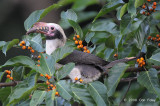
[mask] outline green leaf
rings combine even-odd
[[[136,9],[134,5],[135,4],[135,0],[129,0],[128,7],[128,13],[132,14],[131,15],[131,17],[135,15],[136,15]]]
[[[116,0],[112,1],[105,5],[103,7],[93,21],[93,22],[97,21],[95,20],[99,18],[99,17],[108,13],[111,11],[115,10],[116,8],[122,5],[123,5],[124,2],[121,0]]]
[[[109,76],[107,80],[108,93],[107,93],[109,97],[112,96],[115,91],[118,84],[123,75],[124,75],[125,71],[128,67],[128,65],[124,63],[119,63],[115,65],[114,65],[109,72]]]
[[[91,32],[85,36],[85,40],[88,44],[89,43],[91,39],[95,34],[95,32]]]
[[[150,93],[153,93],[157,95],[160,100],[160,89],[159,80],[157,74],[157,70],[152,68],[150,69],[148,70],[150,71],[145,71],[140,73],[137,79],[139,83],[147,88]]]
[[[62,18],[67,20],[71,20],[75,22],[77,22],[77,18],[78,18],[76,13],[71,9],[67,10],[66,12],[62,12],[64,13]]]
[[[19,39],[13,39],[13,40],[8,42],[3,46],[2,51],[6,56],[6,53],[10,48],[19,43]]]
[[[69,54],[73,52],[74,48],[66,45],[62,47],[55,50],[52,54],[53,57],[56,61],[57,62],[62,59],[69,55]]]
[[[24,24],[25,30],[27,31],[31,28],[33,24],[39,21],[44,17],[50,12],[54,9],[56,8],[56,9],[61,7],[63,5],[64,6],[69,4],[73,2],[75,0],[60,0],[56,5],[54,2],[54,4],[50,6],[45,9],[39,10],[34,11],[25,21]]]
[[[106,48],[104,52],[106,62],[108,59],[109,59],[111,55],[114,51],[114,49],[108,48]]]
[[[92,5],[98,3],[98,1],[96,0],[75,0],[75,2],[73,6],[72,5],[72,9],[77,10],[75,11],[80,11],[84,10],[87,6]]]
[[[45,98],[46,106],[54,106],[54,104],[55,94],[56,90],[52,90],[48,92],[47,91]]]
[[[0,83],[2,79],[4,74],[6,73],[4,72],[0,72]]]
[[[88,84],[89,86],[88,85],[88,90],[95,101],[97,105],[98,106],[105,106],[109,105],[108,101],[107,90],[106,86],[102,83],[98,81],[94,82]]]
[[[43,75],[47,74],[51,76],[53,76],[53,75],[55,71],[55,67],[54,67],[56,63],[56,61],[52,56],[45,54],[41,54],[40,65],[41,70],[40,71]],[[38,69],[39,69],[39,68],[38,67]]]
[[[11,88],[9,87],[4,87],[6,88],[2,88],[0,89],[0,93],[1,97],[0,95],[0,101],[3,103],[8,97],[11,92]]]
[[[2,48],[6,43],[5,41],[0,41],[0,51]]]
[[[42,39],[40,34],[38,34],[38,35],[34,37],[30,40],[29,40],[31,47],[35,50],[39,52],[43,52],[44,50],[42,46]]]
[[[74,22],[76,21],[69,20],[68,21],[73,28],[76,32],[76,34],[80,35],[81,38],[83,38],[83,32],[81,28],[78,23]]]
[[[160,64],[160,60],[159,56],[160,58],[160,53],[157,53],[153,55],[148,59],[150,60],[147,60],[155,65],[159,65]]]
[[[123,5],[120,11],[120,19],[121,19],[123,15],[127,12],[127,9],[128,3],[127,3]]]
[[[135,5],[134,3],[135,8],[136,8],[144,4],[146,0],[135,0]]]
[[[30,106],[35,106],[40,105],[43,101],[45,97],[46,93],[46,91],[42,91],[36,90],[33,95],[30,103]]]
[[[99,21],[93,24],[91,28],[91,31],[102,31],[111,33],[111,34],[115,32],[115,29],[116,25],[113,21],[112,23],[112,20],[103,20]]]
[[[71,71],[74,67],[76,65],[73,63],[69,63],[63,66],[63,67],[58,70],[56,74],[58,74],[56,76],[57,80],[59,80],[67,76]]]
[[[74,98],[80,100],[87,106],[96,106],[96,104],[92,97],[91,96],[89,92],[86,88],[83,87],[85,86],[81,86],[81,87],[74,85],[76,86],[72,86],[71,89],[74,95]]]
[[[35,62],[30,58],[26,56],[18,56],[14,57],[8,60],[4,65],[0,66],[0,68],[4,67],[13,66],[21,66],[21,65],[29,67],[34,68],[35,64]]]
[[[32,90],[37,89],[35,88],[39,85],[35,85],[37,81],[36,76],[36,74],[31,74],[30,76],[23,81],[21,82],[17,85],[16,84],[16,88],[15,86],[13,92],[10,96],[9,102],[9,106],[11,104],[15,104],[21,100],[21,99],[28,98],[28,96],[31,92]]]
[[[60,80],[56,85],[56,87],[61,97],[62,96],[64,99],[69,100],[70,100],[72,96],[72,92],[70,86],[70,85],[67,81],[63,80]]]

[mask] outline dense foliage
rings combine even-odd
[[[54,106],[52,105],[60,106],[64,105],[69,106],[75,102],[89,106],[98,105],[96,106],[121,105],[138,105],[151,104],[157,106],[160,104],[160,83],[159,83],[160,55],[160,35],[160,17],[159,12],[160,8],[160,4],[159,0],[124,0],[126,1],[118,0],[59,0],[59,2],[44,9],[35,11],[28,17],[24,23],[24,27],[27,31],[31,28],[33,24],[39,21],[51,11],[68,5],[72,7],[66,11],[61,12],[61,20],[59,23],[64,29],[73,28],[75,32],[73,32],[64,47],[58,49],[50,56],[44,53],[43,54],[45,45],[41,41],[45,38],[40,34],[36,34],[24,35],[22,39],[26,47],[22,47],[22,49],[26,49],[30,46],[31,53],[31,57],[25,56],[17,56],[10,59],[3,65],[0,66],[0,101],[4,106],[9,105],[29,105],[33,106],[40,105]],[[75,34],[80,35],[80,38],[88,48],[91,53],[102,58],[107,61],[111,62],[117,59],[122,59],[128,57],[139,57],[135,60],[125,63],[119,63],[110,68],[108,75],[104,75],[99,81],[95,81],[91,83],[85,84],[83,82],[79,84],[73,83],[68,79],[65,79],[75,65],[74,63],[70,63],[57,70],[54,66],[59,60],[71,53],[74,49],[78,49],[74,43],[76,41],[71,40]],[[0,41],[0,49],[5,54],[11,47],[21,48],[23,42],[19,43],[19,39],[14,39],[8,42]],[[103,7],[98,12],[94,10],[86,10],[91,6]],[[32,55],[36,50],[40,55],[38,61]],[[83,27],[80,27],[81,23],[84,23]],[[9,71],[5,71],[4,68],[8,68]]]

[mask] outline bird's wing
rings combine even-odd
[[[103,66],[108,64],[110,63],[106,61],[101,58],[98,57],[92,54],[87,53],[76,50],[73,51],[73,52],[64,58],[59,61],[58,63],[63,64],[63,65],[68,63],[73,62],[77,64],[86,64],[90,65]]]

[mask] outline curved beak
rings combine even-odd
[[[48,28],[47,23],[42,22],[38,22],[34,24],[32,28],[28,29],[30,30],[26,32],[27,35],[31,33],[38,33],[47,34],[49,30],[49,26]]]

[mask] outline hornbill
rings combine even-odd
[[[75,64],[75,66],[71,71],[69,75],[69,76],[74,83],[75,81],[76,76],[78,79],[82,78],[84,83],[92,82],[93,81],[98,79],[101,75],[101,74],[104,70],[102,67],[110,63],[92,54],[85,53],[77,50],[74,50],[74,51],[63,59],[58,62],[57,66],[66,64],[72,62],[76,63]],[[61,47],[65,45],[67,39],[65,34],[63,30],[60,25],[53,23],[38,22],[34,24],[32,28],[31,27],[27,33],[26,33],[27,35],[31,33],[41,33],[45,35],[46,41],[46,54],[51,55],[51,53],[55,51],[56,49]]]

